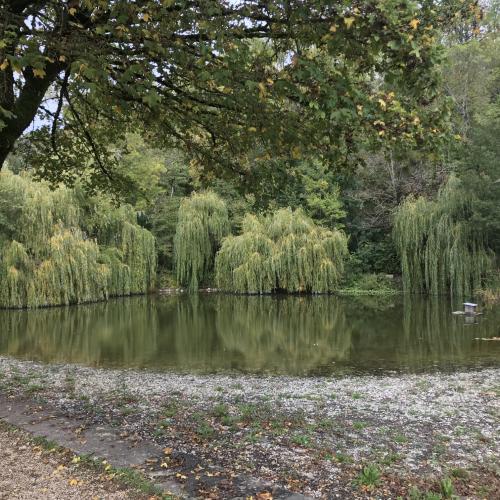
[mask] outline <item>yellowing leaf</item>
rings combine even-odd
[[[292,157],[294,159],[300,159],[301,157],[301,151],[300,147],[296,146],[294,146],[291,151]]]
[[[77,486],[78,484],[78,480],[73,478],[68,481],[68,482],[70,486]]]
[[[261,492],[256,494],[256,500],[272,500],[273,498],[272,494],[268,492]]]
[[[265,97],[267,92],[265,84],[263,82],[259,82],[259,85],[258,83],[260,97],[263,98]]]
[[[144,13],[143,15],[143,19],[145,22],[149,22],[151,19],[151,15],[148,13]]]
[[[412,19],[409,23],[412,29],[416,30],[420,22],[420,20],[416,19]]]
[[[171,455],[173,451],[174,450],[170,447],[166,447],[165,449],[164,447],[163,453],[166,455]]]
[[[383,110],[385,110],[387,106],[385,101],[381,99],[379,99],[378,102],[380,106]]]
[[[61,62],[65,62],[66,61],[66,57],[64,55],[60,55],[59,57],[59,61]]]
[[[257,132],[257,131],[256,127],[255,127],[251,126],[253,127],[248,127],[248,131],[251,132],[255,132],[253,133]]]
[[[9,65],[9,61],[6,59],[4,59],[4,60],[0,66],[0,70],[4,71],[5,70],[7,69]]]
[[[77,9],[73,7],[68,10],[68,11],[71,16],[74,16],[76,14],[77,10]]]
[[[65,467],[65,466],[61,464],[59,465],[58,465],[56,469],[53,472],[53,474],[57,474],[66,468]]]
[[[33,71],[34,76],[38,78],[44,78],[46,74],[46,73],[44,69],[40,69],[34,68]]]
[[[330,32],[336,32],[338,27],[336,24],[332,24],[329,29]]]
[[[345,19],[344,17],[344,22],[347,28],[350,29],[355,20],[355,18],[353,17],[346,17]]]

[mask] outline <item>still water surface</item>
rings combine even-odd
[[[452,316],[451,311],[460,307],[446,299],[434,300],[417,297],[374,298],[302,297],[270,297],[215,295],[117,298],[107,303],[29,311],[0,311],[0,354],[47,362],[67,362],[106,367],[126,367],[189,372],[211,372],[229,370],[257,373],[326,374],[345,372],[412,371],[465,368],[500,364],[500,342],[475,339],[500,336],[500,306],[477,318],[477,324],[468,325],[464,316]]]

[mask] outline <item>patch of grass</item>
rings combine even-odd
[[[163,429],[164,429],[170,426],[172,422],[173,421],[169,418],[164,418],[159,421],[158,426]]]
[[[234,427],[235,425],[236,420],[233,416],[229,415],[224,415],[221,419],[222,426],[223,425],[227,427]]]
[[[164,430],[161,428],[156,428],[152,433],[153,437],[155,438],[159,438],[163,436],[164,434]]]
[[[11,378],[12,382],[18,385],[23,386],[28,386],[31,382],[33,380],[34,376],[30,374],[24,375],[22,375],[18,373],[15,373]]]
[[[408,499],[411,500],[442,500],[442,498],[440,494],[432,492],[422,492],[418,487],[414,486],[410,488],[408,495]]]
[[[134,394],[125,389],[118,390],[120,391],[111,397],[114,401],[115,405],[120,408],[128,406],[132,404],[135,404],[139,402],[139,398]]]
[[[438,443],[433,446],[432,451],[435,455],[440,456],[446,453],[447,449],[445,445],[441,443]]]
[[[131,406],[127,406],[129,405],[122,407],[120,411],[121,411],[121,415],[125,417],[128,416],[129,416],[137,412],[137,409]]]
[[[172,418],[176,416],[179,410],[179,405],[175,402],[171,402],[165,405],[164,405],[161,412],[164,416],[168,418]]]
[[[46,437],[42,436],[37,436],[33,438],[33,443],[38,446],[39,446],[45,450],[49,451],[58,450],[62,448],[56,442],[52,440],[48,440]]]
[[[307,394],[302,397],[302,399],[312,401],[323,401],[323,397],[313,394]]]
[[[228,416],[229,409],[228,409],[227,405],[223,404],[218,404],[213,408],[212,413],[213,416],[220,419]]]
[[[33,384],[28,385],[27,389],[26,387],[26,391],[28,394],[32,394],[32,395],[40,392],[44,390],[44,386],[40,384],[33,383]]]
[[[377,466],[373,464],[369,464],[363,468],[360,474],[354,482],[359,486],[367,486],[371,487],[378,486],[380,483],[381,474]]]
[[[430,388],[431,387],[431,383],[428,380],[425,379],[417,381],[415,385],[420,389],[422,390],[426,390]]]
[[[206,422],[202,422],[197,426],[196,431],[197,435],[204,440],[208,440],[213,438],[215,435],[215,429],[207,423]]]
[[[269,423],[271,431],[274,435],[282,435],[286,433],[287,431],[287,426],[285,425],[285,421],[281,418],[273,418]]]
[[[335,455],[335,458],[338,463],[351,463],[354,461],[352,457],[346,454],[341,452],[337,452]]]
[[[353,428],[356,430],[362,430],[366,428],[367,424],[363,422],[353,422]]]
[[[468,479],[469,477],[469,473],[466,469],[458,467],[459,468],[454,468],[450,471],[452,476],[459,479]]]
[[[142,474],[135,470],[128,468],[122,468],[118,469],[113,469],[113,472],[116,473],[116,479],[126,485],[147,495],[156,496],[165,500],[169,499],[174,497],[163,495],[162,489],[157,486],[143,476]]]
[[[240,413],[240,415],[239,419],[242,421],[248,421],[253,420],[256,418],[259,413],[259,408],[257,405],[249,403],[238,404],[238,409]]]
[[[352,398],[356,400],[362,399],[363,397],[363,395],[361,393],[357,392],[353,392],[351,395]]]
[[[400,454],[393,452],[389,452],[381,459],[381,463],[386,466],[389,466],[400,460],[401,460],[402,456]]]
[[[360,295],[379,296],[395,295],[399,292],[392,277],[390,277],[384,274],[366,274],[356,274],[347,281],[342,287],[335,292],[340,295],[349,295],[356,296]]]
[[[255,443],[259,442],[260,438],[260,433],[254,432],[250,432],[245,438],[245,440],[249,443],[255,444]]]
[[[440,483],[440,487],[441,493],[444,498],[452,498],[454,494],[454,487],[451,478],[446,477],[448,478],[443,478]]]
[[[408,438],[403,434],[397,434],[395,435],[394,436],[394,441],[397,443],[401,444],[406,443],[408,442]]]
[[[309,447],[311,443],[311,439],[310,436],[303,434],[295,434],[292,438],[292,442],[297,445],[300,446],[305,447]]]
[[[335,426],[335,422],[333,419],[323,418],[325,419],[320,419],[317,423],[317,427],[323,430],[330,430],[334,428]]]

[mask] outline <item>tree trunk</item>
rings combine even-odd
[[[3,118],[5,125],[0,131],[0,171],[8,155],[12,150],[17,140],[29,126],[35,117],[45,95],[49,87],[55,80],[58,74],[63,68],[61,64],[52,64],[45,67],[46,75],[42,78],[38,78],[34,76],[31,70],[25,72],[25,83],[19,95],[15,101],[10,100],[10,103],[2,99],[1,106],[15,116],[8,118]]]

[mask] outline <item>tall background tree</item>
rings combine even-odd
[[[439,102],[437,64],[441,52],[437,42],[438,30],[452,19],[469,16],[476,2],[465,1],[337,0],[248,0],[237,2],[218,0],[148,0],[133,2],[121,0],[1,0],[0,5],[0,166],[38,112],[47,123],[34,134],[39,143],[36,167],[42,176],[51,180],[71,182],[84,171],[91,182],[117,183],[121,180],[107,146],[139,123],[148,136],[159,144],[186,148],[203,166],[218,165],[242,175],[248,171],[245,153],[258,147],[272,156],[299,159],[309,155],[352,166],[361,144],[434,144],[445,132],[443,122],[446,113]]]

